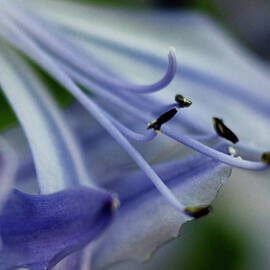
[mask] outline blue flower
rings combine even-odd
[[[191,13],[184,14],[152,12],[141,13],[128,11],[106,10],[69,3],[40,1],[12,2],[2,0],[0,14],[0,70],[6,71],[0,73],[1,88],[17,116],[27,139],[26,143],[20,129],[6,132],[3,136],[10,146],[2,149],[2,183],[6,188],[1,197],[0,227],[2,243],[0,255],[0,269],[13,269],[17,267],[28,267],[32,269],[50,269],[66,256],[70,255],[59,267],[63,269],[78,269],[91,261],[93,269],[105,269],[114,264],[131,259],[144,260],[169,239],[178,236],[179,228],[185,221],[207,214],[210,210],[210,205],[222,185],[230,175],[232,166],[250,170],[265,170],[269,165],[259,160],[263,151],[269,149],[267,115],[270,100],[266,90],[269,86],[266,68],[241,49],[205,17]],[[74,96],[77,102],[63,113],[54,102],[27,62],[24,57],[31,59],[62,85]],[[167,69],[164,76],[155,83],[151,83],[166,66],[166,61],[162,56],[162,49],[174,44],[181,60],[177,66],[175,48],[169,47]],[[192,156],[174,140],[200,153]],[[25,191],[11,190],[14,179],[17,187],[21,185]],[[38,194],[32,195],[35,180],[38,185]],[[226,139],[236,142],[239,137],[240,143],[232,147]],[[217,117],[221,117],[233,130],[228,129]],[[140,170],[133,169],[131,161],[135,162]],[[216,134],[212,125],[212,116],[215,120]],[[182,94],[192,99],[192,103],[185,99]],[[32,153],[32,159],[27,146],[27,141]],[[116,210],[118,199],[121,206]],[[150,166],[146,159],[155,165]],[[17,154],[15,163],[14,150]]]

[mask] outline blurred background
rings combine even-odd
[[[206,217],[196,221],[185,224],[182,229],[180,238],[160,249],[154,256],[150,264],[140,265],[131,264],[117,267],[117,270],[139,269],[174,270],[210,270],[214,269],[225,270],[239,270],[270,269],[270,213],[269,209],[270,201],[270,184],[269,173],[259,173],[255,174],[234,169],[228,184],[224,186],[213,206],[213,213]],[[243,44],[265,61],[270,61],[270,0],[264,0],[135,0],[79,0],[83,2],[95,3],[99,5],[126,6],[136,9],[144,8],[167,9],[191,9],[206,13],[221,25]],[[4,129],[17,123],[14,117],[5,100],[1,95],[0,100],[0,128]],[[58,99],[64,105],[70,102],[71,98],[67,95]],[[41,73],[47,83],[52,84],[46,76]]]

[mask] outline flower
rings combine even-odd
[[[0,64],[5,73],[0,74],[1,87],[16,114],[25,133],[33,155],[33,161],[25,153],[26,142],[22,142],[23,149],[15,147],[19,153],[18,167],[12,169],[25,183],[30,174],[38,181],[39,195],[32,195],[15,190],[10,193],[0,216],[2,246],[0,257],[2,270],[18,267],[29,267],[33,269],[50,269],[66,256],[72,254],[63,265],[63,269],[79,269],[79,264],[92,255],[92,269],[105,269],[111,265],[130,259],[143,260],[169,239],[177,236],[180,225],[194,217],[199,217],[209,212],[209,207],[221,186],[230,175],[231,169],[228,165],[250,170],[262,170],[268,168],[268,164],[245,159],[250,157],[256,145],[257,155],[269,147],[265,123],[269,121],[265,115],[269,99],[263,89],[260,93],[261,100],[250,88],[259,81],[265,88],[270,85],[262,66],[241,51],[205,18],[194,14],[131,13],[114,10],[100,10],[93,7],[86,9],[79,5],[38,1],[12,2],[1,0],[0,25]],[[24,59],[25,55],[37,64],[67,89],[84,109],[75,104],[63,115]],[[163,154],[168,145],[179,148],[164,138],[156,138],[159,132],[201,153],[187,157],[182,149],[171,159],[164,161]],[[166,64],[159,49],[169,45],[168,40],[174,43],[183,58],[177,67],[174,48],[169,48],[167,70],[164,76],[155,83],[139,82],[135,84],[131,79],[152,80]],[[217,130],[225,139],[236,134],[240,140],[239,147],[233,147],[215,133],[211,123],[212,116],[219,125]],[[243,116],[263,125],[263,132],[245,130]],[[153,169],[128,139],[135,141],[147,158],[162,159]],[[139,166],[140,171],[128,169],[129,160],[126,154]],[[253,75],[253,81],[246,85],[244,79],[247,73]],[[145,27],[140,36],[129,36],[133,31]],[[179,42],[175,27],[182,33],[183,45]],[[124,153],[108,138],[108,134],[123,148]],[[10,144],[14,144],[9,131],[4,135]],[[90,115],[102,126],[103,130],[90,120]],[[222,120],[216,120],[221,116],[233,131],[226,127]],[[122,205],[116,210],[116,195]],[[200,141],[209,141],[218,143],[210,146]],[[89,247],[82,251],[73,253],[89,243]],[[94,97],[86,94],[79,86],[92,93]],[[77,11],[79,15],[76,20],[70,20]],[[143,127],[145,132],[135,132]],[[157,92],[165,88],[167,93]],[[160,41],[160,32],[165,37]],[[184,89],[179,94],[179,85]],[[244,159],[237,158],[240,152]],[[123,24],[127,17],[129,24]],[[232,153],[227,153],[229,145]],[[172,103],[175,95],[177,101]],[[217,55],[220,59],[217,66]],[[185,99],[182,94],[192,100]],[[22,56],[15,49],[19,50]]]

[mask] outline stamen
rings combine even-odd
[[[175,101],[176,101],[179,108],[183,108],[188,107],[193,103],[191,101],[183,97],[183,96],[179,94],[175,96]]]
[[[147,129],[151,129],[152,127],[155,131],[159,131],[162,125],[167,122],[174,117],[177,112],[177,110],[178,109],[174,108],[172,109],[167,112],[163,114],[154,121],[152,123],[148,124],[148,125]]]
[[[28,11],[24,10],[25,14],[30,13],[32,16],[27,16],[13,8],[11,8],[6,4],[7,12],[10,17],[18,23],[22,24],[28,32],[44,46],[56,55],[65,60],[69,64],[83,72],[99,83],[109,88],[127,91],[127,90],[138,93],[151,93],[164,89],[173,79],[176,72],[176,62],[175,47],[169,47],[168,60],[168,66],[165,75],[158,81],[149,85],[140,85],[122,80],[117,77],[108,76],[108,75],[94,66],[90,65],[88,61],[82,56],[81,49],[79,49],[69,40],[64,39],[65,43],[61,40],[62,34],[57,30],[52,31],[48,22],[43,19],[31,14],[29,10]],[[70,43],[71,47],[64,45]],[[44,27],[45,25],[49,27]],[[69,48],[72,47],[72,50]]]
[[[267,165],[270,165],[270,152],[266,152],[262,154],[261,159],[262,162]]]
[[[265,112],[269,111],[269,105],[265,99],[257,98],[251,93],[255,92],[250,88],[244,88],[236,84],[237,83],[230,82],[217,76],[211,74],[200,69],[194,68],[181,63],[181,69],[177,70],[177,72],[181,77],[193,82],[199,85],[203,85],[207,87],[211,91],[216,91],[217,89],[223,93],[228,96],[236,96],[240,99],[243,100],[256,109],[265,114]],[[128,55],[135,59],[141,58],[146,64],[150,63],[156,66],[163,67],[164,63],[164,60],[157,56],[149,53],[149,51],[144,48],[131,46],[127,44],[122,44],[120,40],[114,39],[112,40],[105,35],[94,30],[94,28],[90,29],[87,31],[78,31],[76,30],[68,24],[65,24],[65,27],[70,31],[67,34],[71,39],[76,40],[76,33],[79,33],[81,38],[85,41],[91,38],[96,44],[102,44],[104,47],[121,51],[121,53]],[[198,125],[199,131],[204,132]]]
[[[151,115],[150,111],[154,111],[153,105],[160,108],[153,114],[161,114],[174,108],[178,105],[175,103],[168,105],[161,105],[153,99],[147,100],[146,96],[142,97],[137,95],[132,95],[132,97],[126,92],[124,97],[122,92],[118,92],[110,91],[100,86],[93,82],[83,74],[78,72],[78,70],[74,70],[60,61],[56,59],[55,60],[66,73],[75,81],[81,85],[86,89],[91,89],[91,92],[105,100],[109,101],[114,105],[130,113],[135,117],[145,121],[145,119],[150,119],[154,117]],[[201,141],[210,141],[219,138],[215,132],[214,134],[194,135],[194,138]],[[179,117],[178,122],[174,122],[179,126],[179,123],[184,126],[193,129],[198,129],[191,122]],[[141,106],[146,100],[149,106],[145,105]],[[125,98],[128,94],[131,98]],[[132,102],[130,101],[132,98]]]
[[[177,199],[170,189],[169,189],[136,149],[132,146],[126,138],[112,123],[103,113],[97,104],[80,89],[76,85],[58,66],[46,52],[39,48],[35,41],[33,40],[15,24],[6,17],[3,21],[5,24],[5,30],[1,29],[1,34],[4,34],[14,46],[20,49],[35,61],[64,86],[68,89],[71,94],[84,106],[111,135],[127,152],[150,179],[159,191],[170,203],[173,206],[182,213],[184,213],[184,207],[181,202]],[[11,39],[9,34],[13,35]],[[14,39],[18,41],[20,42],[14,42]]]
[[[218,138],[216,134],[212,135],[211,134],[201,135],[195,135],[191,136],[183,135],[178,132],[176,133],[172,128],[166,127],[166,130],[163,130],[163,133],[169,137],[174,139],[179,142],[193,149],[198,152],[225,163],[231,166],[240,168],[248,170],[255,170],[255,171],[268,169],[269,167],[261,162],[257,162],[245,160],[240,161],[239,159],[235,158],[224,153],[216,150],[201,143],[198,141],[210,140]],[[115,105],[129,112],[135,117],[137,117],[143,120],[147,119],[151,119],[151,114],[147,111],[143,110],[138,104],[130,103],[129,100],[125,100],[121,95],[117,95],[103,88],[92,82],[84,76],[80,74],[68,67],[58,62],[56,62],[60,64],[62,69],[66,71],[69,75],[87,89],[91,89],[96,95],[100,96],[105,99],[111,101]]]
[[[255,171],[268,169],[269,167],[261,162],[257,162],[245,160],[240,161],[239,159],[235,158],[224,153],[216,150],[201,143],[198,141],[210,140],[218,138],[216,134],[212,135],[211,134],[201,135],[195,135],[191,136],[183,135],[178,132],[176,133],[172,128],[166,127],[166,130],[163,130],[163,133],[169,137],[174,139],[179,142],[195,150],[196,151],[227,164],[231,166],[240,168],[248,170],[255,170]],[[132,114],[134,117],[138,117],[142,120],[149,119],[152,117],[150,113],[139,106],[139,103],[134,104],[129,102],[129,100],[125,100],[121,95],[117,95],[103,88],[92,82],[87,78],[83,75],[78,73],[67,66],[64,65],[57,61],[60,65],[62,69],[66,71],[69,75],[87,89],[91,89],[97,96],[100,96]]]
[[[196,207],[189,206],[184,209],[185,213],[190,216],[194,218],[196,218],[196,219],[209,214],[212,209],[213,208],[209,205],[207,206],[194,206]]]
[[[214,128],[218,135],[230,141],[235,144],[236,143],[240,140],[238,138],[223,122],[223,120],[215,117],[213,117],[213,124]]]
[[[62,32],[56,31],[51,27],[49,23],[42,18],[37,17],[35,14],[31,14],[31,19],[36,21],[37,25],[33,26],[29,20],[30,17],[25,16],[22,14],[16,14],[19,16],[13,16],[14,18],[19,20],[26,24],[23,26],[34,33],[36,38],[42,38],[42,41],[40,45],[44,46],[46,43],[47,48],[52,51],[49,46],[53,46],[57,50],[53,51],[56,57],[60,57],[59,60],[61,59],[65,61],[65,67],[67,61],[74,69],[74,66],[77,71],[81,70],[84,74],[88,74],[95,80],[99,81],[99,77],[95,77],[91,76],[90,72],[87,73],[87,69],[93,68],[93,65],[89,66],[88,60],[95,63],[94,67],[99,66],[100,70],[98,70],[96,76],[102,75],[113,80],[114,84],[115,82],[125,84],[122,86],[125,90],[129,89],[129,83],[122,80],[110,70],[108,74],[108,68],[105,68],[104,64],[95,59],[88,53],[82,52],[82,48],[77,48],[74,44],[70,43],[70,40],[65,37]],[[175,55],[174,48],[170,46],[169,51],[169,64],[171,72],[167,72],[167,77],[172,79],[176,65]],[[36,27],[41,28],[41,23],[46,25],[46,31],[44,34],[44,27],[42,27],[43,31],[37,31]],[[146,87],[141,93],[144,93],[144,90],[150,92],[151,86],[137,86],[140,87]],[[59,39],[55,41],[52,37],[58,36],[60,39],[66,41],[59,44]],[[121,85],[117,85],[118,89],[122,90],[121,89]],[[47,37],[50,36],[50,38],[44,40],[44,37]],[[17,11],[11,10],[9,11],[15,13]],[[28,29],[27,27],[31,27],[34,29]],[[51,44],[47,44],[49,39]],[[62,56],[63,53],[67,57]],[[103,81],[104,85],[107,83]],[[165,82],[164,84],[164,88],[166,86]],[[163,78],[160,82],[162,81],[164,82]],[[147,90],[147,87],[150,87],[149,89]],[[110,74],[114,74],[113,76]]]
[[[176,131],[171,127],[167,125],[162,127],[162,133],[177,141],[182,143],[198,152],[199,152],[219,161],[234,167],[242,168],[243,169],[256,171],[268,169],[270,167],[269,166],[261,162],[250,161],[246,160],[239,160],[239,159],[212,148],[199,142],[199,141],[193,139],[189,136],[180,134],[180,133]]]
[[[250,170],[263,170],[268,168],[269,166],[261,162],[256,162],[244,160],[240,160],[224,153],[211,148],[194,140],[188,136],[177,133],[168,126],[165,126],[162,130],[164,134],[176,140],[181,142],[189,147],[210,157],[225,163],[232,166]],[[12,45],[18,48],[26,53],[30,57],[35,59],[39,64],[40,62],[39,55],[40,53],[44,54],[45,52],[39,49],[39,53],[37,53],[37,47],[33,48],[33,44],[29,44],[30,41],[28,37],[20,31],[20,29],[14,29],[14,25],[10,25],[10,22],[8,22],[10,28],[13,28],[13,31],[5,31],[5,28],[1,29],[1,33],[6,39],[10,41]],[[148,111],[141,111],[137,108],[131,104],[128,105],[119,95],[114,95],[115,101],[119,98],[119,104],[127,109],[142,119],[149,119],[151,116]],[[97,90],[103,90],[109,94],[109,91],[104,88],[98,86],[94,83],[91,84]],[[21,44],[21,39],[30,46],[28,48],[24,48],[26,44]],[[90,80],[86,80],[85,77],[79,77],[89,84]],[[38,55],[33,56],[33,49]],[[55,78],[55,74],[51,72],[46,68]],[[12,32],[18,33],[15,36]],[[56,73],[62,77],[57,71]],[[22,33],[25,36],[22,38]],[[63,85],[67,85],[64,82]],[[21,32],[19,35],[18,31]],[[11,38],[11,33],[13,35]],[[78,76],[80,74],[75,74]]]

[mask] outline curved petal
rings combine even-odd
[[[32,269],[49,269],[64,257],[85,245],[99,236],[111,222],[113,211],[113,200],[110,194],[104,191],[85,188],[80,188],[76,189],[70,189],[47,195],[29,195],[18,191],[14,191],[7,202],[0,217],[0,227],[2,238],[2,249],[0,255],[1,264],[0,269],[6,270],[21,267],[28,267]]]
[[[126,176],[121,179],[117,179],[116,184],[110,184],[109,187],[119,193],[121,203],[120,208],[112,225],[106,233],[103,241],[96,251],[93,256],[94,269],[105,269],[110,266],[128,260],[137,260],[142,261],[150,257],[153,252],[169,240],[179,235],[179,229],[183,223],[191,219],[185,215],[179,213],[172,207],[166,203],[165,199],[161,196],[145,178],[141,172],[137,172],[130,176]],[[209,205],[215,198],[220,188],[230,175],[231,169],[227,166],[206,158],[200,154],[186,159],[159,165],[156,169],[159,174],[174,193],[184,205]]]

